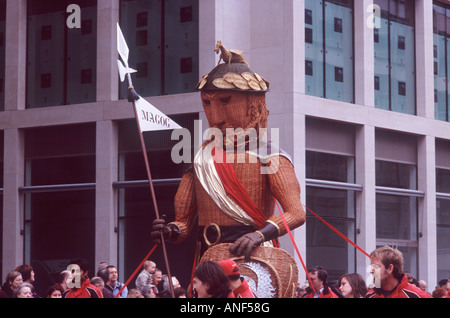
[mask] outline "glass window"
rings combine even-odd
[[[439,169],[439,167],[436,171],[437,188],[437,192],[446,193],[450,193],[450,170],[444,169]]]
[[[97,0],[79,0],[75,3],[80,6],[80,15],[81,23],[80,28],[68,28],[67,23],[69,15],[66,11],[68,6],[74,2],[70,0],[53,1],[49,0],[28,0],[27,9],[28,24],[27,35],[27,108],[33,108],[94,102],[96,101],[97,18]]]
[[[121,27],[130,49],[130,56],[129,61],[130,67],[138,71],[133,78],[133,84],[139,94],[143,96],[150,96],[193,92],[198,81],[199,55],[199,7],[198,0],[120,0],[120,21]],[[123,83],[120,87],[120,98],[124,99],[127,95],[128,83]]]
[[[150,250],[153,245],[150,236],[151,223],[155,217],[155,212],[153,204],[137,129],[135,121],[129,120],[119,122],[119,182],[114,186],[118,188],[119,198],[119,267],[121,277],[129,277],[142,259]],[[174,199],[179,183],[184,172],[190,164],[175,164],[171,158],[171,151],[174,145],[180,141],[171,141],[171,131],[144,132],[144,139],[146,144],[159,215],[165,215],[167,222],[173,221],[175,216],[174,205]],[[190,284],[190,271],[192,267],[195,252],[196,234],[194,230],[191,237],[182,243],[175,245],[167,244],[171,274],[179,279],[182,285],[186,286]],[[198,120],[198,114],[184,114],[170,117],[181,126],[187,128],[193,137],[194,127],[194,120]],[[161,269],[166,272],[165,264],[162,249],[158,248],[152,255],[152,260],[156,262]],[[195,139],[191,138],[192,145],[191,152]],[[129,285],[134,286],[134,280]]]
[[[437,281],[449,277],[449,270],[448,266],[450,258],[450,197],[444,196],[446,197],[438,197],[437,202],[436,218],[437,232]],[[444,169],[437,169],[436,173],[437,179],[437,192],[450,195],[450,170]]]
[[[312,214],[307,213],[307,224],[306,228],[307,242],[307,259],[308,267],[319,265],[326,267],[330,279],[337,280],[342,274],[355,271],[356,261],[355,262],[356,252],[354,248],[320,220]],[[316,213],[351,240],[355,242],[355,191],[343,189],[334,189],[331,183],[329,187],[323,184],[319,187],[307,184],[306,191],[306,204],[308,208]],[[307,151],[306,158],[306,173],[307,181],[313,179],[350,183],[354,183],[354,157]]]
[[[25,203],[24,231],[25,249],[25,263],[31,264],[38,278],[35,287],[42,296],[56,278],[59,272],[67,268],[70,259],[80,257],[86,258],[91,266],[89,271],[95,273],[95,171],[95,125],[91,124],[80,125],[29,129],[25,130],[25,188],[20,190],[24,193]]]
[[[0,111],[4,111],[5,101],[5,80],[6,76],[5,69],[5,52],[6,44],[5,46],[6,28],[6,0],[0,0]]]
[[[435,94],[434,98],[435,102],[435,118],[439,120],[449,121],[448,100],[449,90],[448,83],[450,62],[449,64],[448,57],[447,58],[450,47],[450,7],[434,1],[433,10],[434,22],[434,78]]]
[[[412,114],[416,114],[415,63],[415,44],[414,15],[415,13],[413,0],[375,0],[373,3],[379,5],[382,11],[381,24],[381,28],[374,30],[375,77],[375,107],[379,108],[403,113]]]
[[[24,235],[25,243],[26,262],[32,265],[37,278],[35,287],[39,295],[44,295],[47,288],[53,284],[61,271],[66,269],[71,259],[79,257],[87,258],[90,266],[89,272],[95,273],[95,233],[96,229],[95,222],[95,190],[86,190],[82,191],[64,191],[36,193],[29,193],[25,195],[26,210],[25,215],[25,231]]]
[[[377,160],[376,163],[376,184],[379,186],[395,188],[408,189],[417,189],[417,169],[415,165],[384,161]]]
[[[327,1],[305,0],[305,48],[306,94],[341,101],[352,103],[354,102],[354,85],[353,36],[353,0],[331,0]]]
[[[309,151],[306,151],[306,159],[308,163],[306,167],[307,171],[306,172],[307,178],[314,179],[334,181],[339,182],[354,183],[355,179],[354,172],[354,157],[350,156],[337,155],[333,154]]]
[[[377,194],[377,214],[376,221],[377,238],[401,240],[417,240],[417,198],[413,197],[400,196],[380,194]]]
[[[408,190],[417,190],[417,169],[416,165],[395,162],[376,160],[376,184],[377,188],[376,201],[376,228],[377,246],[389,245],[400,250],[404,255],[404,271],[410,272],[417,277],[418,217],[418,196],[415,194],[409,194]],[[400,194],[395,190],[405,190]],[[383,192],[379,189],[383,186]]]

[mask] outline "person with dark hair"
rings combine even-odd
[[[309,275],[313,286],[309,286],[306,293],[303,298],[339,298],[338,294],[334,291],[328,286],[328,280],[327,282],[328,275],[327,271],[321,266],[315,266],[309,271]]]
[[[23,282],[31,284],[33,286],[32,291],[32,298],[41,298],[35,291],[34,285],[33,285],[35,281],[35,274],[32,266],[28,264],[24,264],[17,267],[16,267],[15,271],[21,272],[22,276]]]
[[[443,288],[447,291],[449,291],[450,289],[449,290],[450,284],[450,280],[448,279],[443,279],[438,282],[438,287],[436,288]]]
[[[21,272],[23,281],[27,283],[33,283],[35,280],[35,274],[31,265],[25,264],[16,267],[15,271]]]
[[[86,259],[74,259],[70,261],[69,266],[72,266],[72,275],[74,279],[72,282],[74,286],[63,293],[63,298],[103,298],[101,291],[91,284],[88,275],[88,263]]]
[[[250,286],[245,278],[240,275],[240,271],[238,266],[236,262],[231,259],[227,259],[218,262],[223,269],[229,280],[229,287],[233,292],[235,298],[258,298],[258,297],[254,290]]]
[[[130,289],[129,294],[128,292],[127,298],[145,298],[142,293],[142,291],[136,288],[137,289]]]
[[[194,294],[194,298],[234,298],[234,294],[230,289],[228,279],[223,269],[217,262],[213,261],[207,261],[198,265],[194,273],[193,286]]]
[[[64,291],[60,284],[56,283],[48,288],[45,294],[45,298],[62,298],[62,294],[64,293]]]
[[[407,275],[408,281],[409,283],[416,286],[420,288],[419,281],[416,279],[412,273],[405,273],[406,277]]]
[[[366,294],[366,298],[432,298],[429,294],[423,291],[415,285],[409,283],[407,275],[403,271],[403,257],[401,252],[388,246],[383,246],[375,250],[370,254],[371,260],[372,272],[375,282],[375,286]]]
[[[161,280],[156,284],[158,293],[157,295],[161,298],[170,298],[172,297],[170,289],[169,278],[167,274],[165,274],[161,276]],[[172,276],[172,285],[174,289],[181,287],[181,286],[178,280],[175,276]]]
[[[106,269],[109,273],[109,280],[105,286],[105,288],[108,288],[113,293],[114,297],[118,294],[124,285],[124,284],[119,282],[118,279],[118,272],[116,266],[112,265],[107,265]],[[119,296],[121,298],[127,298],[128,292],[128,290],[126,286],[122,291]]]
[[[104,268],[99,269],[96,275],[98,277],[99,277],[103,280],[104,284],[105,287],[103,288],[102,293],[104,298],[114,298],[114,296],[111,290],[107,288],[107,284],[109,280],[109,275],[110,277],[109,271],[108,271],[105,266]]]
[[[340,291],[345,298],[364,298],[367,292],[367,287],[365,281],[361,275],[357,273],[348,273],[350,274],[345,274],[341,276],[339,280],[337,285]]]
[[[182,287],[177,287],[179,288],[174,288],[174,292],[175,298],[187,298],[187,291]]]

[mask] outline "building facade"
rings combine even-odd
[[[120,24],[130,48],[130,67],[139,71],[132,76],[137,92],[192,133],[192,145],[199,141],[207,124],[198,93],[194,89],[200,77],[217,65],[218,57],[213,50],[218,39],[227,47],[243,50],[250,66],[272,84],[267,97],[269,128],[278,129],[280,146],[291,155],[302,190],[302,201],[307,208],[307,223],[292,232],[301,255],[308,267],[323,265],[333,280],[345,273],[356,272],[367,278],[368,257],[335,233],[315,213],[368,253],[380,245],[391,245],[403,252],[406,271],[427,282],[431,292],[438,280],[450,277],[450,156],[449,73],[450,1],[410,0],[104,0],[0,0],[0,159],[2,214],[0,230],[2,279],[19,264],[28,263],[34,267],[41,288],[47,287],[58,272],[66,268],[70,258],[83,257],[89,259],[92,275],[101,261],[118,265],[120,281],[126,281],[153,246],[149,233],[154,214],[132,106],[126,99],[127,83],[120,83],[117,69],[116,24]],[[144,133],[160,213],[173,220],[173,199],[183,171],[189,163],[177,164],[171,158],[171,150],[178,141],[168,131]],[[181,245],[168,245],[170,272],[188,286],[195,252],[196,234]],[[282,247],[291,253],[299,263],[300,283],[307,279],[291,240],[286,236],[281,239]],[[151,257],[164,272],[165,266],[161,251],[157,248]]]

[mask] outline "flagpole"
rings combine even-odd
[[[150,190],[156,217],[158,220],[160,217],[156,199],[153,183],[149,163],[147,152],[143,135],[140,125],[135,101],[134,97],[132,103],[133,104],[133,108],[136,121],[139,133],[140,141],[141,146],[144,158],[146,170],[148,178]],[[169,283],[172,298],[175,298],[172,277],[168,260],[167,251],[165,241],[163,236],[163,232],[161,230],[161,243],[163,251]],[[131,82],[130,73],[128,77],[130,84]],[[129,86],[129,90],[133,90],[133,86]],[[136,96],[138,95],[132,94]]]
[[[130,72],[131,73],[138,72],[130,68],[128,64],[129,52],[129,48],[118,23],[117,26],[117,46],[118,52],[123,61],[124,64],[118,60],[118,65],[121,82],[125,81],[125,74],[129,82],[128,95],[128,101],[132,103],[140,138],[140,142],[143,154],[150,188],[151,195],[154,207],[156,218],[160,218],[153,185],[145,143],[137,111],[136,102],[140,97],[134,89]],[[171,273],[170,270],[165,242],[162,230],[161,232],[161,244],[163,249],[164,259],[165,260],[170,289],[173,298],[175,297]]]

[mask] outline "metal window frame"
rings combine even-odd
[[[96,189],[96,183],[78,183],[76,184],[62,184],[52,185],[30,186],[25,186],[19,187],[19,193],[23,194],[28,193],[45,193],[52,192],[71,191],[94,190]],[[115,189],[134,188],[140,188],[148,186],[148,180],[134,180],[132,181],[117,181],[112,183],[112,187]],[[166,179],[156,179],[152,181],[154,185],[162,185],[166,186],[171,185],[177,185],[181,182],[181,178],[170,178]],[[0,188],[0,194],[3,193],[3,188]]]
[[[450,193],[438,193],[440,192],[436,193],[436,199],[446,200],[450,200]]]
[[[113,188],[116,189],[139,188],[145,187],[149,186],[149,180],[133,180],[131,181],[117,181],[112,184]],[[152,183],[157,186],[160,185],[164,186],[177,185],[181,182],[181,178],[169,178],[165,179],[158,179],[152,180]]]
[[[93,183],[79,183],[77,184],[63,184],[53,185],[31,186],[27,186],[19,187],[19,193],[23,194],[28,193],[46,193],[53,192],[70,191],[93,190],[95,190],[97,184]]]
[[[329,189],[342,190],[349,190],[356,191],[360,192],[363,191],[363,186],[358,184],[332,181],[315,179],[306,179],[305,182],[307,187],[325,188]]]
[[[424,191],[409,189],[395,188],[379,186],[375,186],[376,194],[380,194],[395,195],[400,196],[415,197],[422,198],[426,195]]]

